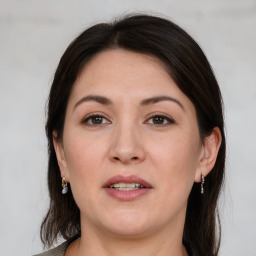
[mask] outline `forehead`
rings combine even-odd
[[[141,53],[128,50],[120,48],[116,48],[114,49],[110,49],[100,52],[93,57],[86,65],[86,69],[94,67],[95,69],[95,65],[99,67],[104,67],[105,69],[107,65],[108,69],[117,68],[116,64],[121,65],[127,65],[127,67],[131,67],[131,68],[138,65],[138,64],[142,65],[143,68],[147,67],[148,68],[157,68],[162,70],[165,69],[165,65],[160,59],[155,56],[151,54]]]
[[[115,90],[130,93],[135,91],[138,92],[141,90],[145,92],[159,92],[169,90],[174,86],[177,92],[179,89],[170,76],[164,63],[157,58],[153,56],[120,49],[113,49],[102,52],[101,52],[91,59],[85,66],[76,81],[73,87],[73,92],[84,90],[91,93],[96,92],[99,90],[103,90],[106,92]]]

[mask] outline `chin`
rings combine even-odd
[[[102,223],[109,232],[118,236],[131,237],[139,237],[144,235],[149,232],[149,231],[152,227],[151,228],[152,222],[144,215],[140,214],[136,211],[131,213],[131,212],[124,214],[120,214],[113,216],[109,216],[109,218],[105,218],[104,223]]]
[[[114,226],[108,227],[108,232],[114,235],[114,236],[121,237],[129,239],[142,237],[147,235],[149,233],[150,229],[147,227],[139,225],[137,225],[137,223],[132,224],[134,225],[130,225],[126,227]]]

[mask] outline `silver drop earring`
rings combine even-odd
[[[201,175],[201,194],[204,194],[204,185],[205,179],[203,173]]]
[[[67,183],[65,180],[65,177],[63,177],[62,180],[62,194],[66,194],[68,192],[68,188]]]

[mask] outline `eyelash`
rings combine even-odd
[[[93,126],[91,127],[96,126],[101,126],[105,125],[104,123],[98,124],[89,124],[88,122],[94,118],[101,118],[107,120],[110,124],[110,121],[102,115],[98,114],[92,114],[88,116],[83,119],[81,123],[86,125],[89,126]]]
[[[163,118],[166,122],[167,120],[167,123],[161,124],[149,124],[151,125],[160,127],[158,126],[167,126],[175,123],[175,121],[171,118],[167,116],[160,114],[155,113],[157,114],[153,114],[145,121],[148,122],[148,120],[158,117],[159,118]]]
[[[162,126],[167,126],[175,123],[175,121],[171,118],[161,114],[154,114],[147,118],[147,120],[143,123],[147,123],[153,126],[161,127]],[[83,119],[81,123],[86,125],[89,126],[96,127],[94,126],[100,127],[98,126],[103,126],[107,123],[112,123],[109,120],[102,115],[100,114],[91,114]],[[159,124],[149,123],[149,119],[150,120],[157,117],[157,118],[161,118],[167,123]],[[98,124],[93,124],[88,122],[95,118],[99,118],[107,120],[107,122]]]

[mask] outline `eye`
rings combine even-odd
[[[147,119],[146,123],[153,125],[167,125],[175,123],[174,120],[169,117],[162,115],[161,115],[156,114],[152,116],[148,119]]]
[[[97,126],[107,124],[111,122],[104,117],[104,116],[96,114],[95,116],[95,114],[93,115],[87,116],[82,122],[82,123],[87,125],[90,126]]]

